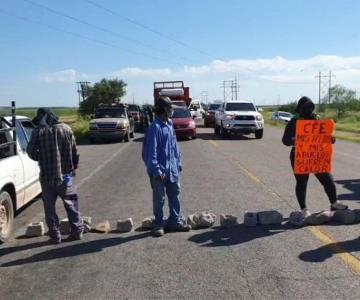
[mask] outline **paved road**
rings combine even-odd
[[[0,247],[0,299],[49,299],[184,298],[291,299],[360,299],[360,253],[359,224],[346,226],[334,224],[296,229],[284,224],[277,226],[265,226],[248,229],[243,226],[229,230],[214,229],[168,234],[161,238],[152,238],[148,232],[134,232],[127,234],[86,234],[83,241],[67,242],[58,246],[46,245],[46,238],[13,239]],[[289,162],[289,150],[280,143],[282,132],[279,128],[267,128],[263,139],[234,138],[223,140],[214,138],[212,130],[201,128],[197,140],[180,142],[183,158],[184,169],[182,179],[182,208],[185,215],[196,211],[209,210],[217,214],[230,213],[242,217],[245,211],[279,210],[286,216],[297,207],[294,192],[294,181]],[[138,226],[144,217],[151,215],[151,192],[141,159],[141,135],[134,142],[80,146],[81,164],[77,179],[83,215],[91,215],[95,223],[108,218],[114,227],[117,219],[132,217]],[[339,198],[344,200],[352,208],[360,208],[360,156],[360,146],[339,141],[335,144],[334,175],[337,182]],[[313,211],[328,209],[329,205],[322,189],[313,178],[309,182],[308,198],[309,208]],[[41,202],[37,201],[24,210],[16,219],[16,236],[21,235],[24,225],[30,221],[43,219]],[[59,215],[66,216],[59,201]]]

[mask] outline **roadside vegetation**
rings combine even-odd
[[[339,139],[360,143],[360,98],[356,97],[356,92],[341,86],[337,85],[330,90],[331,98],[330,104],[328,103],[329,95],[327,95],[322,101],[320,105],[316,105],[316,111],[322,119],[332,119],[336,122],[335,129],[335,136]],[[284,105],[271,107],[272,108],[264,108],[263,116],[267,125],[279,127],[284,127],[284,125],[279,122],[271,120],[272,113],[277,110],[295,113],[296,101]]]

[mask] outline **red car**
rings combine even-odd
[[[186,107],[182,108],[183,107],[179,107],[174,109],[174,113],[172,117],[173,124],[176,134],[177,138],[190,138],[195,139],[196,137],[196,126],[195,122],[192,118],[190,112]]]

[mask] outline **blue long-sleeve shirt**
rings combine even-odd
[[[142,151],[142,157],[147,169],[147,172],[150,177],[165,175],[167,180],[174,182],[178,182],[182,168],[181,161],[181,156],[176,137],[172,122],[171,120],[164,122],[157,117],[148,129],[146,133]]]

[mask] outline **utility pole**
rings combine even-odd
[[[89,94],[89,88],[90,82],[84,81],[79,81],[81,82],[76,82],[77,84],[77,91],[79,95],[79,106],[80,108],[81,99],[81,97],[83,102],[87,96],[88,98]]]
[[[332,83],[331,81],[332,77],[336,77],[334,74],[333,76],[331,70],[329,73],[329,89],[328,94],[329,98],[328,101],[330,105],[331,101],[331,83]]]
[[[315,76],[315,78],[319,78],[319,85],[318,83],[319,89],[318,104],[320,110],[321,100],[321,73],[320,71],[318,76]]]
[[[207,104],[208,100],[208,93],[207,91],[203,91],[200,93],[201,101],[201,102]]]
[[[223,81],[221,86],[223,89],[223,96],[224,100],[222,101],[226,102],[231,96],[231,100],[238,100],[238,94],[240,86],[238,83],[237,77],[235,77],[235,80],[231,80]]]
[[[329,105],[331,102],[331,90],[332,78],[333,78],[337,77],[331,73],[333,72],[329,71],[329,75],[322,75],[322,73],[320,71],[318,76],[316,76],[314,77],[319,79],[319,84],[318,82],[319,88],[319,108],[321,104],[321,96],[327,93],[328,95],[328,99],[327,101]]]

